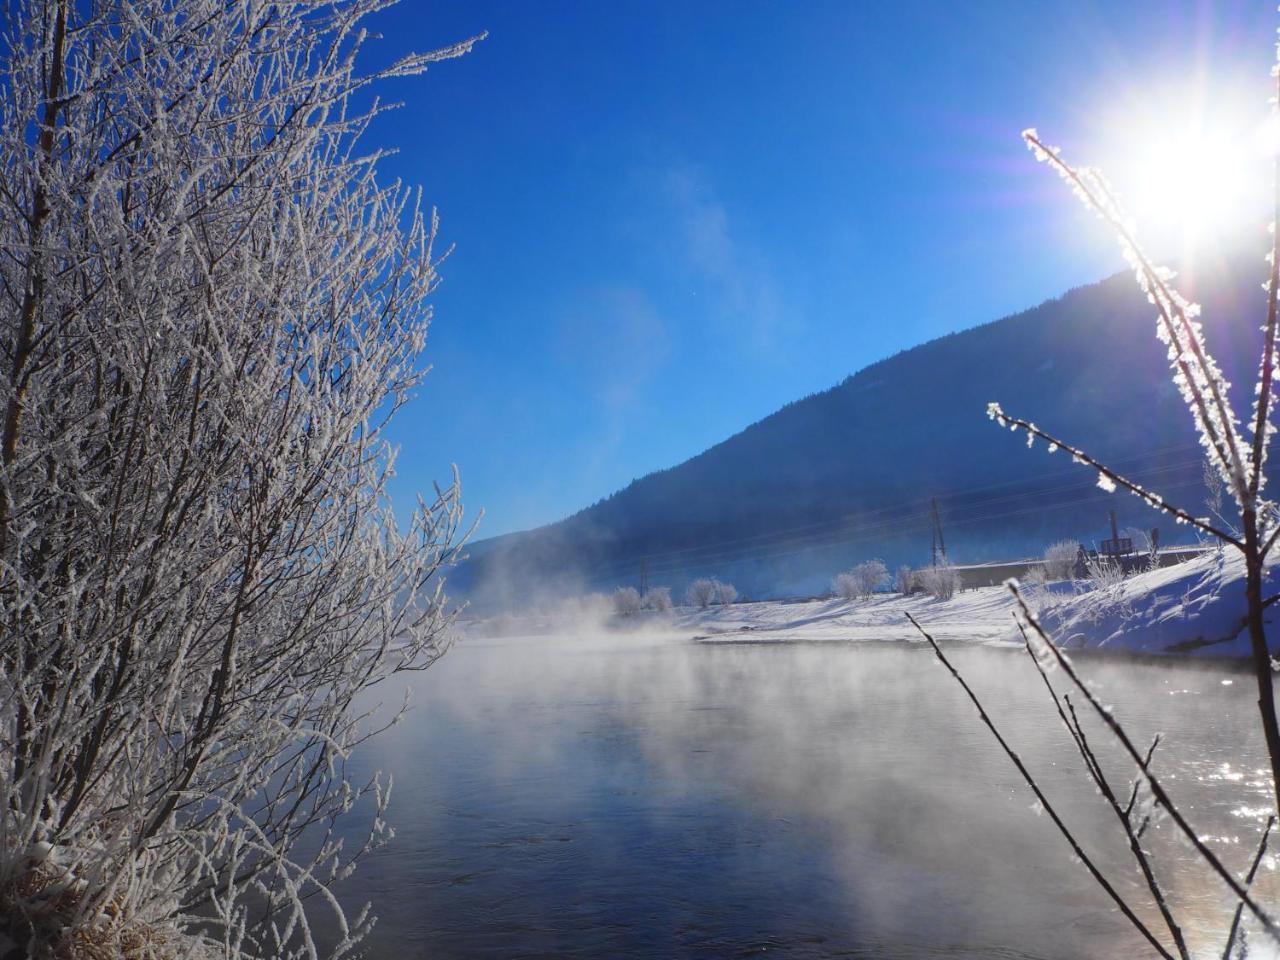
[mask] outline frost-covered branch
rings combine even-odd
[[[1017,601],[1021,623],[1029,630],[1028,649],[1034,660],[1047,659],[1064,673],[1135,764],[1155,803],[1166,811],[1185,839],[1196,851],[1200,857],[1227,886],[1242,905],[1247,907],[1273,938],[1280,940],[1280,923],[1250,895],[1247,885],[1240,882],[1226,867],[1190,824],[1168,794],[1162,782],[1152,771],[1149,764],[1150,754],[1144,755],[1137,747],[1112,710],[1103,705],[1080,677],[1070,660],[1054,642],[1037,618],[1014,580],[1007,585]],[[1033,650],[1030,640],[1033,636],[1037,645]]]
[[[1023,138],[1038,161],[1048,163],[1088,207],[1115,230],[1124,255],[1133,268],[1139,285],[1157,311],[1157,334],[1167,347],[1174,382],[1189,406],[1200,438],[1242,508],[1254,502],[1249,454],[1239,433],[1238,421],[1226,394],[1229,386],[1204,342],[1199,306],[1185,299],[1171,286],[1173,271],[1153,264],[1136,241],[1136,229],[1119,204],[1104,176],[1095,168],[1070,166],[1062,158],[1060,149],[1043,144],[1034,128],[1023,132]]]
[[[1280,812],[1280,718],[1277,714],[1271,668],[1272,654],[1263,617],[1262,580],[1270,552],[1280,536],[1276,505],[1260,497],[1265,485],[1265,463],[1274,428],[1272,421],[1274,376],[1277,359],[1277,325],[1280,312],[1280,268],[1273,220],[1267,305],[1250,442],[1245,441],[1228,395],[1229,386],[1206,344],[1199,319],[1200,309],[1172,288],[1173,272],[1153,264],[1136,241],[1136,228],[1123,211],[1113,190],[1098,170],[1066,164],[1058,148],[1046,145],[1033,128],[1022,135],[1037,160],[1048,164],[1070,186],[1083,203],[1116,231],[1124,256],[1133,267],[1138,284],[1157,311],[1157,336],[1167,346],[1172,378],[1188,407],[1208,462],[1232,494],[1238,513],[1238,534],[1217,527],[1205,518],[1196,518],[1136,485],[1076,447],[1067,447],[1075,459],[1099,470],[1099,486],[1111,491],[1120,485],[1155,507],[1241,551],[1245,562],[1246,623],[1249,633],[1260,720],[1268,750],[1276,809]],[[1029,444],[1038,436],[1049,441],[1051,450],[1062,444],[1027,421],[1006,415],[998,404],[991,403],[987,414],[1001,425],[1027,431]],[[1280,220],[1280,155],[1273,165],[1275,197],[1273,215]],[[1223,524],[1235,529],[1235,517]],[[1273,101],[1273,120],[1280,105]],[[1275,74],[1280,85],[1280,69]]]
[[[1130,905],[1087,853],[1045,793],[1039,782],[1001,733],[978,697],[944,653],[938,643],[908,612],[907,618],[913,626],[930,645],[935,656],[961,687],[978,712],[980,718],[1015,767],[1055,826],[1067,842],[1076,858],[1080,861],[1129,922],[1165,960],[1174,960],[1173,956],[1141,919]]]
[[[1189,960],[1190,956],[1183,933],[1173,914],[1164,891],[1157,878],[1150,858],[1141,843],[1141,836],[1149,822],[1149,816],[1135,826],[1133,815],[1141,779],[1136,777],[1131,785],[1128,802],[1122,806],[1116,793],[1107,777],[1067,694],[1060,697],[1050,681],[1046,666],[1036,654],[1025,626],[1018,622],[1025,649],[1038,672],[1063,725],[1071,737],[1086,769],[1098,792],[1104,797],[1124,832],[1130,852],[1159,911],[1181,960]],[[1159,740],[1158,736],[1153,742],[1142,762],[1141,769],[1147,771]]]
[[[420,73],[429,63],[466,52],[473,40],[360,73],[361,22],[391,0],[227,4],[221,0],[135,0],[88,4],[30,0],[7,5],[0,70],[0,456],[0,924],[35,955],[87,938],[109,947],[143,938],[168,955],[309,958],[350,953],[371,924],[368,912],[346,919],[328,889],[384,836],[385,782],[351,783],[345,761],[385,720],[355,707],[363,692],[398,671],[425,668],[446,649],[452,617],[440,579],[464,539],[457,475],[402,524],[387,496],[395,459],[384,428],[415,392],[437,276],[436,218],[409,189],[377,181],[377,155],[360,152],[360,134],[385,106],[362,95],[370,81]],[[346,849],[334,829],[339,817],[363,801],[377,814],[368,842]],[[343,942],[327,949],[309,932],[315,910],[330,912]]]
[[[986,414],[1000,426],[1013,430],[1024,430],[1028,436],[1029,443],[1034,439],[1040,439],[1046,442],[1051,453],[1061,449],[1070,454],[1074,462],[1093,468],[1099,474],[1098,487],[1112,493],[1118,486],[1126,489],[1154,508],[1173,516],[1178,523],[1185,523],[1230,544],[1243,547],[1243,543],[1232,534],[1214,526],[1205,518],[1199,518],[1130,480],[1096,459],[1083,450],[1057,438],[1030,422],[1005,413],[997,402],[990,402]]]
[[[1259,867],[1265,854],[1271,833],[1276,823],[1276,817],[1273,813],[1268,819],[1244,882],[1246,888],[1251,887]],[[1236,907],[1224,949],[1223,960],[1231,960],[1231,955],[1238,940],[1241,929],[1240,924],[1245,903],[1241,902]]]

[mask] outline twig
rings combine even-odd
[[[1141,783],[1141,779],[1135,778],[1128,802],[1125,808],[1126,819],[1132,811],[1138,792]],[[1148,750],[1143,767],[1149,765],[1152,757],[1161,739],[1161,735],[1157,733],[1154,737],[1151,745]]]
[[[1018,602],[1026,622],[1051,652],[1059,665],[1140,768],[1158,804],[1164,808],[1184,835],[1210,866],[1275,939],[1280,942],[1280,924],[1250,896],[1248,890],[1226,868],[1215,854],[1203,841],[1175,805],[1156,776],[1142,764],[1142,757],[1125,730],[1110,711],[1101,704],[1080,678],[1069,660],[1053,642],[1036,618],[1015,584],[1010,581],[1009,588]]]
[[[1037,670],[1064,726],[1071,735],[1092,779],[1117,817],[1126,835],[1131,853],[1141,872],[1182,960],[1189,960],[1190,955],[1182,932],[1171,911],[1151,865],[1129,818],[1136,792],[1132,795],[1128,805],[1122,809],[1113,789],[1102,770],[1099,760],[1089,744],[1076,712],[1067,695],[1060,697],[1050,682],[1043,665],[1034,652],[1024,626],[1020,621],[1017,625],[1024,641],[1024,647]],[[1064,700],[1070,713],[1070,719],[1061,707]]]
[[[1258,847],[1245,881],[1246,887],[1251,886],[1261,861],[1265,853],[1269,836],[1276,822],[1276,817],[1274,814],[1269,817]],[[1238,903],[1235,911],[1223,955],[1223,960],[1230,960],[1230,955],[1238,933],[1244,905],[1243,901]]]
[[[1088,856],[1041,789],[1039,784],[1001,734],[975,694],[961,675],[943,653],[934,638],[924,630],[911,614],[906,613],[907,619],[931,646],[936,656],[960,685],[977,710],[982,721],[986,725],[1077,856],[1129,921],[1166,960],[1175,959],[1137,916],[1128,904]]]
[[[1068,452],[1077,460],[1095,469],[1113,483],[1126,489],[1150,505],[1224,542],[1229,543],[1243,550],[1244,543],[1231,534],[1212,525],[1202,518],[1197,518],[1185,510],[1169,503],[1159,496],[1149,491],[1103,464],[1084,451],[1049,434],[1029,421],[1007,414],[996,404],[989,404],[988,413],[998,424],[1016,426],[1026,432]]]

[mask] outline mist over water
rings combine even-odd
[[[657,637],[599,635],[465,640],[429,671],[412,679],[415,708],[404,722],[367,746],[356,763],[394,772],[393,841],[370,857],[340,892],[351,905],[371,900],[380,919],[366,947],[371,958],[604,957],[1142,957],[1149,953],[1077,862],[955,684],[922,645],[704,645]],[[1244,871],[1262,826],[1244,807],[1265,807],[1264,757],[1249,677],[1225,667],[1088,660],[1080,666],[1140,742],[1164,732],[1157,768],[1200,833],[1217,838],[1229,866]],[[1118,865],[1126,854],[1110,811],[1093,791],[1025,654],[965,647],[952,656],[1091,851]],[[1206,919],[1188,938],[1220,953],[1224,892],[1206,873],[1180,870],[1166,878],[1173,897]],[[1150,836],[1159,863],[1192,859],[1166,823]],[[1128,768],[1095,725],[1089,728],[1107,768],[1120,777]],[[1123,885],[1138,874],[1116,869]]]

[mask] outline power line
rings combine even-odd
[[[660,554],[649,555],[660,559],[741,543],[757,541],[767,542],[780,536],[833,527],[902,508],[903,504],[894,504],[869,511],[856,512],[777,530],[718,541],[712,544],[701,544],[664,551]],[[1061,471],[1037,474],[1023,479],[973,487],[945,494],[940,499],[945,502],[964,498],[971,494],[1006,489],[1014,491],[996,499],[1005,499],[1023,496],[1029,492],[1048,495],[1056,490],[1037,487],[1033,492],[1022,489],[1043,480],[1059,479]],[[1144,463],[1159,455],[1202,450],[1198,442],[1155,449],[1146,454],[1120,458],[1110,461],[1120,473],[1123,463]],[[1154,469],[1158,472],[1201,464],[1201,457],[1194,460],[1163,465]],[[620,563],[631,567],[640,559],[640,555],[635,555]],[[1080,481],[1072,481],[1067,489],[1074,489]]]
[[[699,561],[699,567],[714,561],[727,561],[745,556],[743,550],[763,551],[768,556],[770,545],[822,545],[822,534],[838,534],[835,542],[856,539],[894,524],[926,520],[928,502],[912,500],[858,513],[767,532],[665,551],[659,554],[647,553],[651,572],[664,572],[689,567],[688,561]],[[950,512],[1023,499],[1029,495],[1043,497],[1097,490],[1094,483],[1077,481],[1049,488],[1030,488],[1036,479],[1058,476],[1050,474],[1013,482],[980,486],[948,494],[939,499],[952,502]],[[1149,486],[1161,476],[1182,471],[1200,464],[1200,458],[1164,464],[1133,477]],[[633,570],[637,557],[611,562],[592,582],[615,578],[629,568]],[[1012,492],[992,497],[970,497],[970,493],[1014,488]],[[1155,452],[1177,452],[1191,448],[1198,449],[1198,445],[1182,445]],[[1179,484],[1168,489],[1181,489],[1192,484]],[[808,534],[801,539],[796,538],[801,533]]]
[[[876,518],[876,522],[851,525],[844,523],[844,528],[799,538],[794,537],[795,530],[831,526],[831,521],[745,538],[741,538],[672,551],[657,555],[650,554],[650,573],[696,570],[739,560],[777,558],[862,540],[892,530],[903,532],[922,528],[929,519],[924,501],[911,501],[858,515],[863,520]],[[968,502],[968,508],[988,506],[1033,494],[1039,497],[1078,494],[1075,498],[1008,510],[998,510],[951,520],[952,527],[961,527],[983,522],[1063,509],[1084,504],[1095,498],[1097,489],[1094,483],[1076,483],[1046,490],[1028,490],[996,497],[980,498]],[[1199,465],[1199,459],[1166,465],[1133,478],[1149,485],[1153,477]],[[616,561],[587,582],[598,583],[614,579],[634,561]],[[1163,487],[1167,491],[1199,487],[1199,478]],[[713,551],[708,555],[688,557],[688,553]],[[960,499],[963,494],[953,494],[943,499]],[[1002,485],[992,485],[981,489],[993,489]]]
[[[713,558],[689,563],[681,563],[658,572],[691,572],[710,569],[737,560],[751,559],[756,560],[777,559],[804,554],[820,549],[855,542],[886,529],[891,529],[892,524],[879,524],[876,529],[860,530],[857,536],[843,537],[805,542],[799,545],[792,544],[793,549],[767,550],[751,554],[743,554],[736,557]],[[1093,496],[1081,496],[1073,500],[1059,501],[1048,504],[1036,504],[1020,509],[995,512],[951,522],[951,527],[961,527],[991,521],[1035,514],[1044,514],[1082,505],[1091,501]],[[586,582],[591,585],[607,582],[614,578],[606,575],[592,578]],[[1198,481],[1189,481],[1166,488],[1172,490],[1198,486]],[[921,513],[918,518],[921,530],[927,518]]]

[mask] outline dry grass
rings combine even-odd
[[[98,921],[87,925],[82,920],[71,930],[71,922],[81,905],[83,889],[67,883],[63,872],[46,864],[35,864],[21,876],[0,887],[0,932],[6,933],[22,949],[35,948],[34,956],[45,956],[53,960],[178,960],[186,955],[169,936],[150,925],[129,917],[124,905],[117,899],[109,902],[102,910]]]

